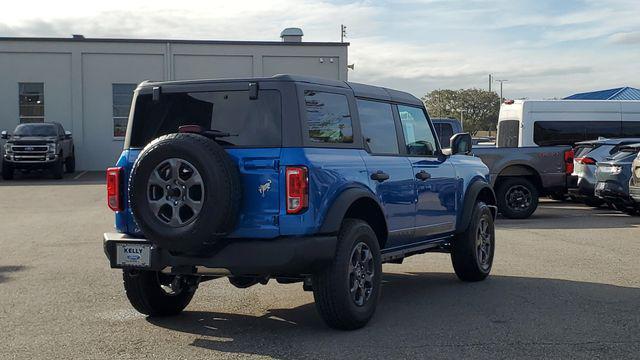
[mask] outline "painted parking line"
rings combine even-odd
[[[81,177],[87,173],[89,171],[84,171],[80,173],[73,178],[75,180],[79,179]]]

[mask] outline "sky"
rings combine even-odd
[[[507,98],[544,98],[563,97],[574,93],[623,86],[640,87],[640,0],[407,0],[385,1],[278,0],[270,1],[166,0],[54,1],[31,0],[27,3],[13,2],[3,4],[0,14],[0,36],[27,36],[68,37],[72,34],[82,34],[86,37],[102,37],[279,41],[279,32],[286,27],[302,27],[304,34],[303,41],[340,41],[340,24],[346,25],[349,48],[349,63],[355,64],[355,70],[349,70],[349,80],[404,90],[420,97],[433,89],[488,88],[488,73],[498,79],[506,79],[503,95]]]

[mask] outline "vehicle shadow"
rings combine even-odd
[[[313,358],[470,358],[509,358],[520,357],[541,358],[555,357],[570,358],[590,358],[596,356],[607,358],[622,358],[640,351],[640,289],[592,283],[549,279],[502,276],[493,276],[481,283],[462,283],[452,274],[430,273],[408,273],[404,274],[385,274],[381,300],[374,318],[364,329],[348,332],[332,330],[324,325],[311,303],[288,309],[272,309],[262,316],[209,312],[186,311],[182,315],[165,319],[148,318],[149,323],[165,328],[198,336],[190,345],[225,353],[265,356],[286,359]]]
[[[6,282],[10,280],[10,278],[9,274],[25,270],[25,266],[19,265],[15,265],[17,266],[0,266],[0,283],[2,283]]]
[[[595,208],[587,206],[583,204],[566,202],[549,202],[543,202],[532,216],[526,219],[509,219],[499,216],[496,224],[496,228],[515,229],[594,229],[627,228],[640,227],[640,217],[626,214],[622,212],[603,207]],[[576,218],[584,219],[584,221],[576,221]]]
[[[105,184],[106,180],[105,173],[97,171],[85,172],[66,173],[63,175],[63,179],[53,179],[49,173],[45,171],[33,171],[26,173],[16,171],[13,180],[0,180],[0,187],[5,186],[40,186],[63,185],[94,185]]]

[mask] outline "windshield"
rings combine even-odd
[[[17,126],[14,132],[14,136],[27,136],[48,137],[57,136],[57,127],[52,124],[22,124]]]
[[[168,134],[177,132],[179,127],[185,125],[198,125],[204,128],[228,133],[233,136],[221,138],[218,141],[225,145],[234,146],[281,146],[282,139],[281,130],[281,99],[279,91],[273,90],[260,90],[257,99],[250,99],[249,91],[227,91],[205,92],[173,93],[162,94],[160,101],[153,101],[150,94],[140,95],[136,100],[133,121],[129,143],[131,147],[143,147],[157,137]]]

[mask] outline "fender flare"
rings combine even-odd
[[[463,202],[463,209],[457,222],[455,231],[457,233],[461,233],[465,231],[469,225],[476,200],[481,191],[487,189],[491,194],[493,203],[489,204],[494,220],[497,216],[496,197],[493,189],[487,182],[478,179],[469,186],[465,194]]]
[[[333,203],[326,212],[324,219],[320,228],[320,234],[326,234],[337,233],[339,230],[343,219],[351,205],[356,201],[362,198],[368,198],[374,201],[378,204],[380,210],[384,213],[383,208],[380,204],[379,200],[371,192],[361,188],[352,187],[345,190],[340,193],[333,202]]]

